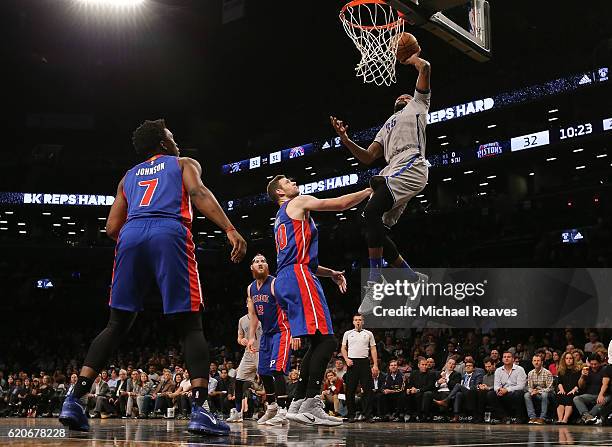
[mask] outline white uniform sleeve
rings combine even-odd
[[[414,100],[415,102],[423,107],[428,110],[430,106],[430,101],[431,93],[432,92],[422,93],[417,90],[415,90],[414,95]]]
[[[383,148],[383,150],[385,146],[384,143],[386,134],[385,136],[385,134],[386,130],[384,125],[383,125],[376,135],[374,139],[374,142],[376,142],[380,144]]]
[[[350,331],[346,331],[343,336],[342,342],[342,346],[347,345],[348,343],[348,332]]]
[[[374,337],[372,332],[370,332],[369,335],[369,346],[371,347],[376,346],[375,338]]]

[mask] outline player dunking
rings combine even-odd
[[[412,282],[427,281],[427,276],[413,270],[399,253],[395,244],[386,233],[386,229],[394,225],[398,220],[406,207],[409,200],[423,190],[427,182],[428,172],[425,156],[426,137],[425,132],[430,101],[430,64],[416,53],[400,63],[413,66],[419,71],[414,96],[403,94],[396,99],[394,106],[394,112],[385,123],[367,149],[362,148],[347,136],[348,125],[334,117],[330,117],[331,123],[343,143],[358,160],[366,164],[370,164],[383,155],[388,165],[379,174],[371,179],[370,183],[374,192],[364,210],[370,268],[369,279],[365,298],[358,311],[364,314],[370,314],[374,306],[372,299],[372,284],[383,281],[381,274],[383,258],[394,267],[404,269],[407,279]]]
[[[143,310],[143,299],[154,280],[162,295],[164,314],[171,314],[182,340],[186,365],[190,373],[194,400],[188,430],[200,434],[227,435],[230,427],[204,409],[203,405],[207,398],[209,367],[209,350],[203,333],[201,314],[202,297],[191,231],[192,214],[191,201],[204,216],[226,231],[232,247],[231,260],[238,263],[246,254],[246,243],[234,228],[213,195],[203,184],[200,177],[202,172],[199,162],[189,158],[181,158],[171,132],[166,128],[164,120],[144,121],[133,134],[133,143],[137,153],[147,159],[126,172],[117,189],[117,196],[109,214],[106,229],[108,235],[117,241],[110,298],[110,318],[107,326],[94,340],[89,349],[73,392],[64,402],[59,418],[62,423],[73,429],[86,431],[89,427],[84,406],[79,400],[90,390],[95,377],[130,329],[139,311]]]
[[[291,349],[291,334],[286,311],[275,298],[274,289],[275,278],[269,274],[269,269],[266,258],[258,253],[251,262],[251,271],[255,279],[247,288],[249,314],[255,321],[260,320],[262,331],[261,339],[257,340],[254,328],[250,328],[248,347],[251,352],[259,351],[258,372],[262,379],[266,391],[267,411],[256,423],[276,426],[286,424],[286,404],[287,394],[285,376],[288,372]]]
[[[320,266],[318,260],[318,231],[310,215],[310,211],[341,211],[351,208],[366,199],[372,193],[370,188],[361,191],[332,199],[318,199],[312,196],[299,194],[299,189],[296,183],[282,175],[277,175],[268,183],[267,191],[269,196],[280,208],[277,214],[274,226],[277,255],[277,276],[274,286],[274,292],[281,305],[287,309],[292,336],[294,337],[293,348],[299,349],[301,337],[308,338],[310,346],[302,362],[300,377],[294,399],[289,407],[287,418],[301,423],[320,425],[340,425],[342,420],[328,415],[324,412],[324,405],[319,396],[325,368],[337,345],[334,338],[331,317],[321,284],[315,275],[331,277],[343,293],[346,291],[346,281],[342,273]]]

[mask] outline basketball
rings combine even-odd
[[[416,38],[412,34],[408,33],[403,33],[395,38],[399,40],[396,53],[397,60],[401,62],[406,60],[414,54],[420,52],[420,47]]]

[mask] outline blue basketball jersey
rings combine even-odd
[[[282,309],[275,297],[273,296],[271,287],[274,277],[269,275],[259,289],[257,285],[257,279],[250,284],[249,294],[252,300],[259,320],[261,324],[263,334],[271,334],[283,331],[284,332],[289,331],[289,326],[286,311]]]
[[[286,208],[290,201],[283,203],[277,213],[274,227],[277,256],[277,272],[288,266],[297,264],[307,266],[315,274],[318,267],[318,231],[313,219],[310,217],[306,220],[296,220],[289,217],[286,212]]]
[[[179,220],[188,227],[191,227],[192,215],[191,201],[183,185],[182,174],[178,157],[158,154],[128,170],[124,178],[123,192],[128,204],[128,212],[127,221],[139,218],[170,218]]]

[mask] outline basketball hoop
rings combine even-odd
[[[352,0],[341,9],[339,17],[347,34],[354,43],[361,54],[361,59],[355,69],[357,77],[362,77],[365,83],[374,83],[379,86],[384,85],[388,86],[396,82],[395,71],[396,55],[399,39],[394,38],[403,32],[404,20],[399,16],[399,12],[382,0]]]

